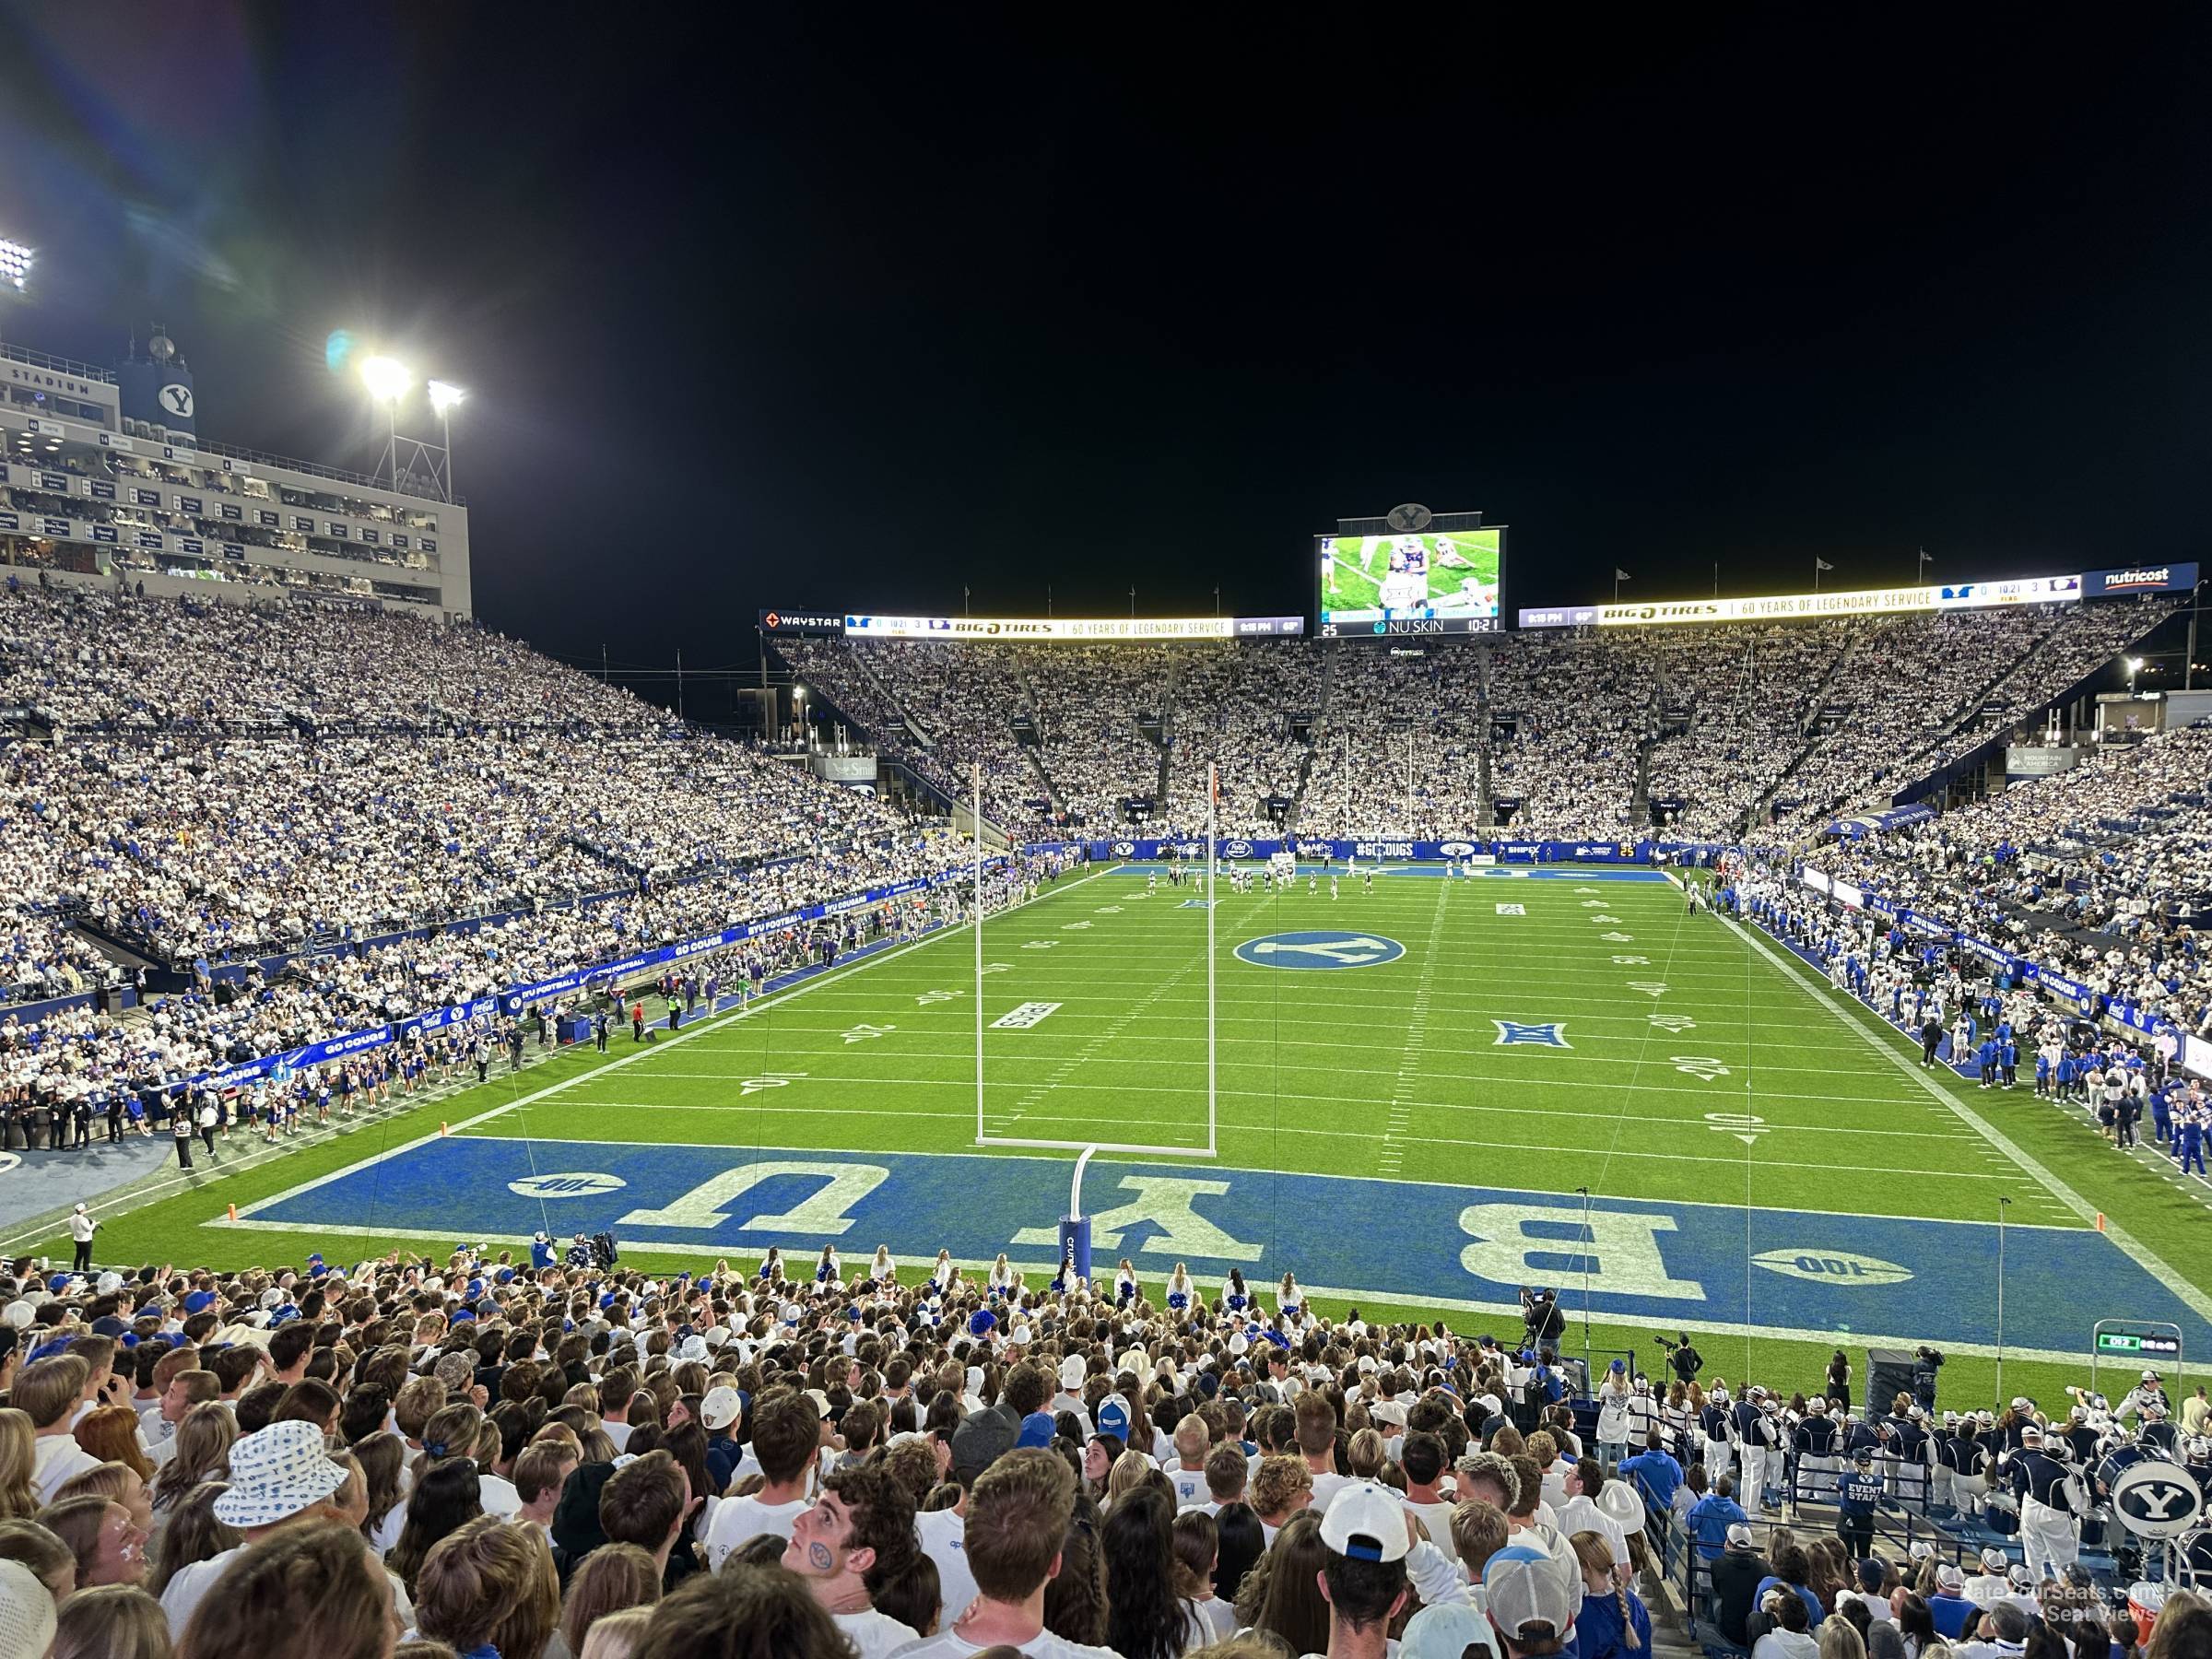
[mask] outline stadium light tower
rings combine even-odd
[[[432,494],[445,501],[453,500],[450,410],[466,395],[459,387],[439,380],[429,380],[426,389],[432,411],[441,421],[444,438],[440,444],[403,435],[397,431],[397,409],[417,384],[415,373],[405,364],[386,355],[373,355],[361,361],[359,374],[373,401],[384,406],[387,416],[387,445],[376,476],[380,483],[421,495],[426,480]]]
[[[34,250],[27,245],[0,236],[0,292],[26,290],[29,273],[35,259]],[[0,329],[0,337],[4,337],[4,329]]]
[[[466,394],[462,388],[442,381],[429,380],[426,388],[433,412],[441,421],[442,444],[444,453],[444,484],[447,500],[453,499],[453,473],[451,430],[451,413],[453,408],[465,400]]]

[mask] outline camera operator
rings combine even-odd
[[[1535,1347],[1557,1344],[1564,1335],[1565,1319],[1558,1304],[1557,1292],[1549,1289],[1538,1290],[1524,1288],[1521,1292],[1525,1331],[1524,1346]]]
[[[1656,1338],[1667,1356],[1667,1362],[1678,1380],[1686,1384],[1696,1380],[1703,1363],[1702,1357],[1691,1344],[1686,1333],[1680,1333],[1677,1339],[1671,1340],[1662,1335]]]

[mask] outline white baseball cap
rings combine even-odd
[[[1512,1641],[1542,1640],[1525,1636],[1529,1625],[1546,1625],[1552,1638],[1564,1638],[1571,1629],[1583,1600],[1579,1567],[1573,1556],[1555,1557],[1539,1548],[1525,1545],[1509,1545],[1492,1556],[1481,1575],[1488,1617],[1499,1631]]]
[[[1396,1491],[1372,1479],[1355,1481],[1338,1490],[1324,1513],[1321,1531],[1324,1544],[1336,1554],[1362,1560],[1390,1562],[1404,1559],[1410,1548],[1405,1510]]]
[[[734,1387],[723,1385],[710,1389],[701,1400],[700,1412],[702,1426],[710,1430],[725,1428],[735,1422],[741,1414],[743,1403],[741,1394]]]
[[[49,1653],[55,1637],[57,1618],[54,1602],[43,1584],[25,1564],[12,1560],[0,1560],[0,1659],[38,1659]]]

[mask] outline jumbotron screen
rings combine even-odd
[[[1502,526],[1453,531],[1318,537],[1320,631],[1324,638],[1363,631],[1382,634],[1492,631],[1500,626],[1502,553]]]

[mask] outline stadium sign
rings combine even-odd
[[[2079,600],[2083,596],[2084,578],[2075,575],[1948,585],[1933,584],[1730,599],[1704,599],[1658,603],[1606,605],[1595,607],[1597,626],[1611,627],[1812,619],[1904,611],[1971,609]]]
[[[2131,594],[2194,591],[2199,580],[2199,566],[2194,562],[2092,571],[2084,576],[2085,596],[2095,597]]]
[[[767,608],[759,613],[759,625],[762,632],[773,635],[835,635],[844,632],[843,614],[821,613],[786,608]]]
[[[1303,634],[1304,619],[1299,617],[1230,618],[1226,617],[1137,618],[914,617],[847,614],[841,619],[841,631],[849,636],[952,642],[972,641],[1032,641],[1041,642],[1089,642],[1219,640],[1245,637],[1298,637]]]

